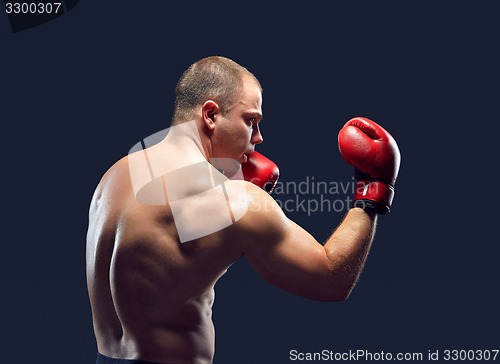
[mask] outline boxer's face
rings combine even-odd
[[[252,152],[256,144],[260,144],[263,140],[259,127],[259,123],[262,118],[262,96],[260,88],[250,76],[243,79],[243,89],[241,94],[237,101],[226,115],[220,117],[217,127],[217,137],[214,141],[214,148],[219,157],[235,159],[242,163],[246,162],[246,158],[245,154]]]

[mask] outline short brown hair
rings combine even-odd
[[[211,99],[218,103],[224,116],[236,102],[236,98],[242,91],[242,79],[244,75],[248,75],[254,79],[260,88],[260,84],[256,77],[244,67],[230,59],[219,56],[210,56],[202,59],[194,63],[183,73],[178,82],[175,91],[175,96],[174,113],[172,119],[172,125],[178,124],[189,120],[193,117],[192,113],[194,108]]]

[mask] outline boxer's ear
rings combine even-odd
[[[204,124],[209,130],[213,130],[214,129],[216,125],[215,124],[217,116],[220,112],[220,109],[218,105],[215,101],[211,100],[207,100],[202,106],[202,119]]]

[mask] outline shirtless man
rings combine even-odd
[[[215,283],[238,258],[245,256],[257,272],[270,282],[292,293],[315,300],[342,301],[348,297],[361,272],[374,236],[378,214],[388,212],[394,193],[393,188],[399,167],[399,151],[393,138],[379,125],[366,118],[351,119],[339,132],[339,145],[343,158],[356,168],[357,186],[353,206],[328,240],[323,245],[301,227],[287,218],[268,192],[276,181],[278,172],[275,164],[253,150],[263,140],[259,127],[262,116],[262,90],[258,81],[247,69],[224,57],[208,57],[195,63],[184,72],[177,85],[175,106],[171,129],[161,141],[144,149],[139,148],[113,165],[102,178],[91,201],[87,239],[87,281],[98,351],[97,363],[211,363],[213,359],[215,335],[211,317]]]

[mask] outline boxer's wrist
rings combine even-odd
[[[360,207],[370,209],[375,209],[380,214],[386,214],[390,212],[390,208],[394,197],[394,188],[390,185],[384,182],[376,180],[357,180],[354,198],[353,207]]]
[[[352,206],[352,208],[360,208],[369,213],[384,214],[386,214],[391,211],[388,207],[382,204],[378,203],[374,201],[366,200],[354,200]]]

